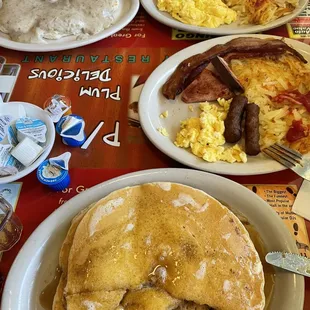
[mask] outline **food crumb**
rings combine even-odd
[[[169,113],[167,109],[166,111],[161,114],[160,117],[160,118],[164,119],[162,118],[167,118],[169,115]]]
[[[160,127],[156,129],[158,130],[158,132],[163,135],[163,136],[168,137],[169,135],[167,131],[164,127]]]
[[[194,110],[194,109],[193,105],[189,105],[188,108],[192,113]]]

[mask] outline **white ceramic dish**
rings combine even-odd
[[[0,178],[0,184],[3,184],[13,182],[29,174],[37,168],[47,157],[51,151],[54,144],[55,138],[55,128],[54,124],[46,112],[45,112],[40,108],[32,104],[23,102],[10,102],[4,104],[9,106],[21,104],[24,108],[26,112],[27,116],[34,118],[40,119],[46,124],[47,128],[47,136],[46,149],[35,162],[28,167],[18,173],[14,175]]]
[[[80,211],[90,204],[97,201],[111,192],[121,188],[151,182],[167,181],[180,183],[200,189],[229,205],[243,214],[258,231],[268,251],[285,251],[298,253],[295,242],[285,225],[271,207],[255,194],[243,186],[222,177],[194,170],[178,169],[156,169],[137,172],[119,177],[105,182],[93,187],[71,199],[52,214],[39,226],[27,241],[18,255],[9,273],[3,293],[1,309],[20,310],[44,310],[39,304],[39,295],[47,284],[51,282],[58,262],[59,251],[68,229],[72,218]],[[276,269],[276,277],[275,288],[271,306],[268,310],[302,310],[304,299],[304,281],[303,277]]]
[[[173,101],[169,101],[162,95],[161,90],[163,85],[176,68],[184,59],[207,50],[213,46],[218,44],[222,44],[237,37],[243,37],[242,36],[227,36],[205,41],[189,47],[175,54],[165,61],[156,69],[153,72],[145,84],[140,97],[139,104],[139,116],[142,127],[145,133],[151,141],[157,148],[170,157],[183,164],[198,169],[222,174],[235,175],[253,175],[262,174],[280,171],[287,168],[261,154],[254,157],[248,156],[248,163],[236,163],[232,164],[223,162],[210,163],[206,162],[184,149],[176,147],[173,142],[180,127],[180,121],[190,117],[198,116],[197,104],[192,104],[195,108],[195,113],[189,111],[188,104],[182,102],[178,97]],[[303,54],[306,59],[310,62],[310,46],[295,40],[285,39],[286,44],[287,43]],[[165,127],[170,137],[165,137],[158,132],[158,127]],[[169,117],[165,119],[159,118],[159,115],[167,109],[169,113]],[[263,38],[272,37],[265,35],[247,35],[247,36]]]
[[[308,0],[300,0],[299,4],[293,12],[274,21],[265,25],[239,25],[237,21],[229,25],[223,25],[217,28],[209,28],[190,25],[181,22],[175,19],[169,14],[165,12],[159,11],[156,4],[158,0],[141,0],[141,4],[150,15],[157,20],[162,23],[173,28],[195,33],[200,33],[204,34],[217,35],[241,34],[250,33],[257,33],[278,27],[287,23],[294,18],[300,14],[305,8],[307,6]]]
[[[74,36],[70,36],[57,40],[47,40],[47,43],[38,44],[24,43],[17,42],[13,41],[4,33],[0,32],[0,46],[10,49],[22,51],[35,52],[43,52],[58,51],[75,48],[87,45],[101,40],[110,36],[119,31],[123,28],[130,23],[137,13],[140,5],[139,0],[120,0],[120,6],[116,14],[115,23],[110,27],[97,34],[82,40],[76,40]]]

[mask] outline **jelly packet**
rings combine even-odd
[[[24,117],[26,118],[21,118],[17,120],[15,125],[17,132],[17,139],[18,141],[22,141],[25,137],[27,137],[31,139],[36,143],[40,143],[44,144],[46,141],[47,126],[46,125],[42,120],[38,119],[33,119],[29,117]]]
[[[68,113],[69,111],[71,114],[71,101],[68,97],[55,94],[57,95],[52,96],[51,98],[47,99],[44,105],[44,109],[49,115],[53,122],[56,123],[60,120],[63,115]]]

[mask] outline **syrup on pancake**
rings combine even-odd
[[[208,309],[208,306],[220,309],[247,309],[253,307],[264,309],[265,302],[264,291],[264,276],[261,262],[247,231],[236,216],[217,201],[203,192],[180,184],[154,183],[119,190],[101,200],[74,220],[64,244],[71,249],[66,261],[62,259],[66,285],[64,289],[59,289],[54,299],[63,300],[61,309],[54,300],[54,310],[66,309],[85,310],[94,305],[101,309],[116,309],[116,305],[128,309],[191,309],[199,305],[204,305],[202,309]],[[146,300],[153,301],[146,305]]]

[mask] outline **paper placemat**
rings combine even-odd
[[[295,238],[297,247],[298,247],[300,254],[306,257],[310,257],[310,248],[308,235],[307,230],[304,219],[297,215],[292,212],[292,207],[294,203],[298,190],[297,185],[275,185],[244,185],[258,195],[268,203],[278,214],[284,222],[289,230]]]

